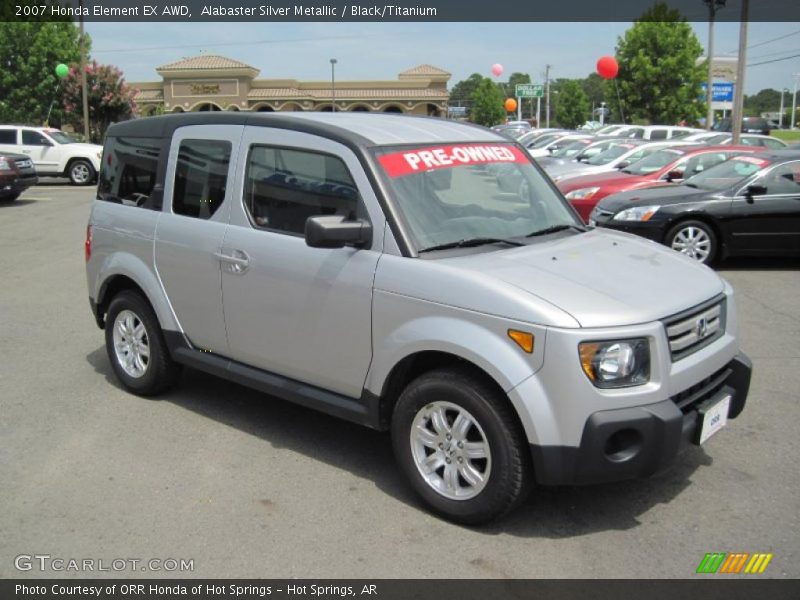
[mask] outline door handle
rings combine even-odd
[[[249,266],[249,256],[243,251],[237,249],[234,253],[240,256],[226,254],[219,252],[214,253],[214,256],[222,262],[230,264],[232,267],[232,271],[238,273],[244,272]]]

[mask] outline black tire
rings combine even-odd
[[[16,193],[14,194],[0,197],[0,201],[3,201],[11,203],[17,200],[21,194],[22,193]]]
[[[529,447],[523,430],[507,399],[487,381],[466,369],[440,369],[424,374],[409,384],[401,395],[394,409],[391,427],[393,447],[398,464],[415,490],[436,513],[454,522],[470,525],[483,524],[503,516],[524,501],[533,484],[533,470]],[[433,402],[444,402],[464,409],[478,422],[491,453],[491,467],[485,485],[475,496],[468,499],[449,499],[425,480],[417,466],[411,441],[412,429],[415,419],[422,410],[431,407]]]
[[[703,264],[709,265],[713,263],[718,254],[719,249],[717,236],[713,229],[707,223],[697,220],[686,220],[680,222],[671,228],[665,237],[664,244],[671,248],[684,254]],[[708,241],[708,250],[707,254],[702,253],[703,244],[693,251],[690,247],[685,250],[681,250],[679,246],[680,238],[692,235],[692,231],[702,233]]]
[[[152,396],[167,390],[175,383],[180,372],[180,367],[171,359],[157,318],[149,303],[137,292],[126,290],[116,295],[110,303],[106,318],[105,335],[107,354],[116,376],[127,390],[142,396]],[[149,355],[143,375],[135,377],[127,373],[117,357],[114,342],[114,330],[117,318],[122,311],[129,311],[135,315],[144,327]]]
[[[77,159],[70,162],[67,168],[67,175],[73,185],[91,185],[95,179],[96,173],[91,163],[85,159]]]

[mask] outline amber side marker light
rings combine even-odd
[[[596,379],[596,374],[593,367],[593,360],[600,346],[600,343],[584,343],[579,346],[579,350],[581,365],[585,373],[593,383]]]
[[[530,333],[512,329],[509,329],[507,333],[510,338],[524,351],[527,353],[532,353],[534,346],[534,335]]]

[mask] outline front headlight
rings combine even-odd
[[[603,388],[616,388],[640,385],[649,382],[650,370],[650,354],[648,341],[644,338],[595,342],[584,342],[579,345],[579,355],[583,371],[596,387]]]
[[[102,152],[97,152],[96,155],[97,158],[100,159],[102,158]]]
[[[589,188],[583,188],[571,191],[565,195],[565,198],[569,200],[576,200],[589,199],[601,188],[597,187],[591,187]]]
[[[0,159],[0,170],[10,170],[11,168],[10,163],[4,159]]]
[[[643,206],[626,209],[614,215],[613,219],[620,221],[641,221],[639,222],[647,221],[659,210],[660,206],[658,205],[654,205],[650,206]]]

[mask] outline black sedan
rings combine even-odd
[[[590,214],[590,225],[612,228],[642,236],[671,247],[702,263],[711,263],[716,257],[733,256],[800,256],[800,151],[787,149],[735,157],[687,179],[683,184],[621,193],[603,199]]]
[[[24,191],[29,187],[36,184],[38,180],[34,166],[29,156],[20,154],[6,153],[0,153],[0,200],[8,200],[13,201]]]

